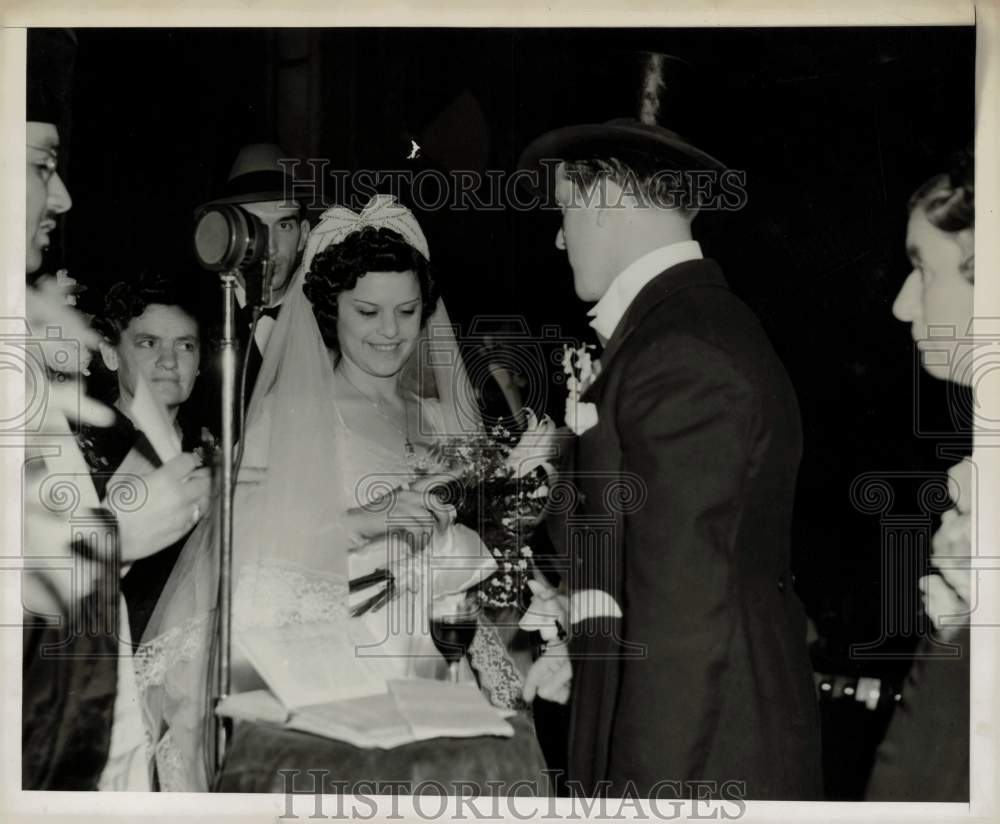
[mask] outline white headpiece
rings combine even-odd
[[[308,236],[302,264],[307,271],[315,254],[330,245],[339,243],[350,234],[366,227],[387,228],[399,234],[407,243],[418,251],[429,261],[429,250],[426,238],[412,212],[397,202],[394,196],[383,194],[375,194],[359,214],[345,207],[334,207],[327,210],[321,215],[319,222]]]

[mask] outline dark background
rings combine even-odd
[[[956,461],[938,453],[943,443],[967,451],[966,424],[952,410],[969,399],[917,369],[908,328],[891,317],[891,303],[909,269],[903,250],[906,199],[920,182],[945,168],[950,154],[972,140],[974,104],[974,30],[968,27],[941,28],[529,30],[77,30],[80,44],[66,176],[75,203],[60,237],[64,262],[89,288],[90,306],[108,284],[154,266],[189,275],[213,307],[215,281],[198,273],[189,248],[193,210],[220,187],[240,144],[278,140],[292,156],[328,158],[335,169],[513,169],[523,146],[547,128],[632,114],[619,102],[607,62],[618,49],[648,49],[686,57],[696,68],[687,107],[667,123],[747,177],[748,205],[735,215],[700,215],[693,228],[707,255],[719,260],[734,290],[756,310],[793,378],[801,404],[806,437],[795,528],[797,587],[820,634],[812,649],[817,670],[900,678],[906,659],[856,660],[848,646],[879,639],[883,596],[880,517],[851,505],[851,482],[863,472],[906,470],[926,478]],[[421,215],[453,319],[467,332],[477,313],[517,313],[536,337],[548,323],[570,337],[586,333],[585,307],[575,297],[565,255],[553,247],[559,216],[549,212],[443,210]],[[827,710],[828,788],[833,796],[856,796],[886,714]],[[899,482],[891,514],[924,516],[912,483]],[[879,647],[889,654],[912,648],[912,631],[902,631]],[[549,380],[542,405],[560,415],[564,390]],[[916,554],[902,583],[912,598],[921,560]],[[423,161],[406,162],[410,136],[426,147]]]

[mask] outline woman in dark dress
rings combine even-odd
[[[106,400],[114,406],[116,421],[111,428],[84,427],[79,439],[102,501],[106,497],[108,482],[132,475],[144,476],[163,464],[150,438],[138,430],[132,418],[138,382],[143,379],[162,408],[176,444],[187,454],[197,454],[199,462],[205,457],[201,448],[212,441],[194,415],[185,415],[185,406],[192,394],[201,366],[201,325],[196,310],[177,279],[144,273],[134,282],[118,282],[109,289],[94,324],[102,336],[101,361],[111,379]],[[193,506],[197,503],[199,516],[205,514],[205,502],[194,498],[191,506],[177,512],[178,522],[170,532],[179,534],[165,544],[163,536],[151,535],[139,558],[123,557],[128,565],[122,577],[122,590],[127,602],[131,639],[137,643],[180,551],[184,539],[197,521]]]
[[[117,661],[116,693],[107,763],[98,780],[98,789],[139,791],[152,789],[145,754],[145,733],[140,714],[131,653],[146,624],[174,564],[185,537],[208,509],[209,469],[196,469],[203,457],[185,451],[163,465],[163,438],[173,438],[178,449],[184,440],[177,413],[191,395],[200,362],[200,335],[198,322],[173,282],[165,278],[142,276],[135,283],[118,282],[108,292],[95,324],[102,334],[101,362],[114,378],[114,424],[106,428],[84,426],[77,437],[98,495],[117,514],[122,538],[120,594],[115,614],[119,631],[114,655]],[[156,421],[141,421],[136,402],[143,384],[149,404],[159,406],[162,431],[145,433],[136,428]]]

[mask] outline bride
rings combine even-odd
[[[440,677],[443,661],[426,630],[431,581],[403,578],[389,607],[349,616],[372,592],[349,593],[348,582],[385,563],[388,532],[463,561],[463,567],[485,576],[496,564],[476,533],[452,522],[447,511],[410,487],[435,441],[480,427],[474,396],[430,272],[428,244],[414,216],[389,196],[377,195],[360,214],[341,208],[329,209],[309,237],[305,253],[269,343],[248,412],[241,467],[264,468],[261,483],[238,482],[234,505],[233,639],[256,628],[319,621],[348,621],[352,638],[377,638],[365,655],[383,677]],[[209,789],[212,724],[208,711],[217,661],[216,642],[219,522],[208,517],[188,541],[152,617],[137,655],[137,674],[160,789],[202,791]],[[469,655],[494,703],[506,704],[519,694],[519,679],[508,658],[497,654],[498,637],[481,626]],[[234,643],[231,686],[236,693],[263,686]],[[399,614],[423,616],[421,625],[398,628]]]

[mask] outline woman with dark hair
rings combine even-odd
[[[351,638],[343,656],[331,647],[327,656],[338,665],[338,681],[354,683],[360,672],[374,684],[400,677],[441,677],[445,665],[429,634],[428,612],[443,603],[464,598],[465,590],[497,565],[476,533],[458,524],[419,487],[419,477],[439,439],[480,426],[474,398],[430,270],[427,241],[412,214],[389,197],[376,196],[360,214],[341,208],[328,210],[307,241],[305,255],[271,337],[249,407],[241,467],[264,468],[262,483],[238,486],[234,501],[233,626],[236,640],[294,624],[324,625]],[[209,518],[190,538],[143,640],[143,695],[161,788],[203,791],[211,782],[205,742],[217,574],[213,541],[219,524]],[[471,663],[479,669],[483,686],[497,703],[518,698],[521,686],[512,665],[491,645],[497,636],[480,630],[471,650]],[[264,685],[237,642],[232,661],[233,692],[244,692]],[[361,610],[386,585],[378,579],[361,588],[349,584],[386,565],[394,571],[395,591],[383,607]],[[393,566],[400,542],[424,549]],[[447,568],[426,567],[433,559],[447,558]]]
[[[102,336],[100,350],[103,367],[114,382],[107,393],[115,411],[115,423],[109,428],[83,427],[78,438],[101,498],[118,483],[133,477],[151,476],[163,463],[153,444],[159,441],[154,433],[141,431],[144,422],[137,420],[132,406],[141,381],[161,407],[167,426],[172,427],[177,445],[185,452],[181,462],[198,466],[202,460],[195,455],[200,443],[190,429],[183,431],[177,416],[193,389],[200,367],[200,327],[193,308],[188,305],[176,281],[160,274],[143,273],[134,281],[120,281],[110,287],[92,324]],[[142,546],[124,553],[123,561],[130,565],[121,585],[128,604],[131,638],[137,643],[178,554],[183,540],[207,509],[207,468],[192,477],[183,472],[178,478],[179,495],[173,497],[168,510],[158,513],[157,525],[143,524]]]
[[[137,381],[145,379],[162,404],[179,437],[183,434],[177,421],[178,411],[191,395],[200,372],[201,334],[198,316],[177,281],[162,275],[142,273],[137,280],[115,283],[106,294],[101,311],[93,323],[104,339],[101,349],[103,365],[117,377],[112,400],[120,410],[125,411],[134,399]]]
[[[176,422],[177,411],[192,391],[199,361],[199,327],[191,311],[181,306],[181,297],[172,282],[162,277],[145,275],[134,282],[118,282],[111,287],[93,324],[103,336],[99,347],[104,365],[116,379],[113,391],[115,421],[109,428],[82,426],[77,438],[98,494],[118,516],[122,567],[117,692],[108,765],[97,788],[104,790],[144,790],[149,788],[145,757],[145,735],[139,707],[131,653],[170,574],[184,540],[208,508],[209,476],[192,450],[172,456],[165,465],[151,442],[158,440],[132,411],[140,382],[146,382],[154,402],[162,405],[164,428],[175,426],[178,452],[182,437]]]
[[[950,489],[955,506],[943,515],[941,525],[932,542],[932,572],[919,581],[925,609],[935,628],[935,636],[922,639],[889,728],[880,748],[866,794],[867,801],[969,801],[969,725],[970,645],[968,619],[973,601],[970,569],[973,505],[971,463],[964,461],[949,470]],[[951,173],[937,175],[923,184],[910,199],[906,246],[913,267],[893,305],[894,316],[909,325],[925,371],[938,378],[966,385],[972,383],[974,344],[972,337],[974,268],[974,166],[971,151],[960,155]],[[959,653],[954,657],[943,657],[944,644],[953,644]]]
[[[393,274],[401,276],[384,280],[401,288],[416,285],[419,299],[405,305],[405,317],[418,318],[422,327],[430,319],[438,300],[437,288],[431,276],[429,264],[422,254],[404,241],[400,235],[390,229],[368,226],[348,236],[340,244],[332,245],[317,253],[305,278],[304,291],[310,301],[324,342],[339,364],[343,353],[337,331],[339,298],[342,293],[355,291],[360,281],[371,272],[377,280],[381,274]],[[372,317],[371,310],[366,310],[362,317]]]

